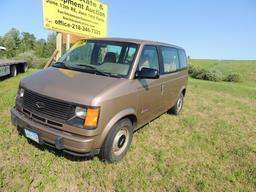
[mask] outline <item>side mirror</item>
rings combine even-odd
[[[158,79],[159,77],[159,71],[155,69],[149,68],[145,68],[143,67],[139,72],[138,70],[136,74],[137,78],[142,79]]]

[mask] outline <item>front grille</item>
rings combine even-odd
[[[72,116],[73,112],[73,106],[70,104],[65,102],[50,98],[28,90],[25,90],[23,101],[23,103],[24,107],[32,111],[33,112],[37,112],[41,114],[45,114],[45,115],[49,116],[63,120],[67,120]]]

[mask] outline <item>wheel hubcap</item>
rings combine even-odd
[[[115,137],[113,142],[113,146],[112,149],[114,154],[117,155],[117,156],[122,154],[125,150],[128,144],[129,138],[129,132],[127,128],[125,127],[121,129],[117,132],[117,133]]]
[[[126,139],[125,135],[123,135],[119,138],[118,143],[118,147],[121,148],[124,144]]]
[[[177,108],[178,112],[181,111],[183,103],[183,100],[181,96],[178,100],[177,104]]]

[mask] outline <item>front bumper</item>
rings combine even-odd
[[[29,129],[39,134],[39,144],[42,145],[47,145],[63,151],[72,155],[77,156],[91,156],[96,155],[99,153],[99,149],[93,149],[93,146],[95,142],[95,138],[93,137],[87,137],[74,134],[56,129],[43,125],[32,120],[27,117],[23,114],[19,112],[16,108],[12,108],[11,111],[11,116],[12,124],[18,128],[23,134],[24,132],[24,128]]]

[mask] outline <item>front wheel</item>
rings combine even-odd
[[[100,153],[100,157],[107,162],[112,163],[121,160],[126,154],[130,146],[132,140],[133,134],[133,127],[132,122],[128,119],[127,118],[119,121],[114,125],[108,134],[106,138]]]
[[[171,113],[177,115],[179,115],[181,112],[183,107],[184,101],[184,97],[183,93],[181,93],[178,98],[177,102],[176,103],[170,110]]]

